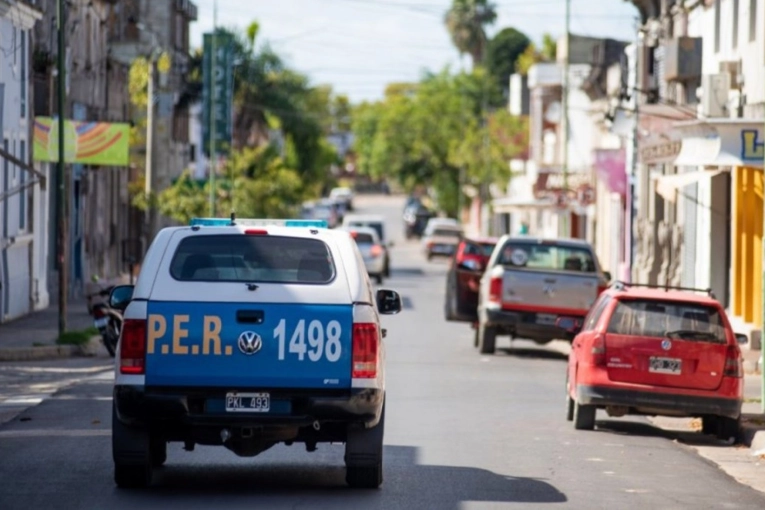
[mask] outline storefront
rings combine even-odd
[[[713,288],[718,299],[729,308],[731,315],[754,327],[762,327],[762,311],[763,160],[765,149],[763,142],[763,122],[744,119],[709,119],[702,121],[682,122],[675,125],[682,138],[682,147],[674,164],[679,167],[697,167],[696,171],[660,178],[656,188],[666,196],[681,196],[688,185],[696,185],[696,227],[694,247],[697,254],[695,268],[696,286]]]

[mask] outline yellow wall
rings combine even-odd
[[[763,225],[763,169],[747,167],[740,167],[733,170],[733,192],[734,196],[732,226],[732,308],[733,314],[761,328],[762,322],[762,247]]]

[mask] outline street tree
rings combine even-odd
[[[523,33],[516,29],[511,27],[507,27],[498,32],[488,43],[486,57],[486,66],[489,72],[496,81],[498,86],[502,93],[502,98],[504,101],[508,97],[509,85],[509,76],[515,72],[516,62],[521,54],[526,50],[531,43],[530,39]],[[499,106],[497,103],[491,106]]]
[[[474,69],[483,63],[487,44],[487,38],[485,27],[492,24],[496,20],[497,14],[495,5],[487,0],[453,0],[451,6],[445,15],[444,21],[453,43],[460,54],[466,54],[470,55]]]

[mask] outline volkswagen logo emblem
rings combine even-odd
[[[257,333],[250,331],[246,331],[241,333],[238,339],[238,345],[239,349],[243,354],[252,355],[258,352],[262,347],[262,339]]]
[[[661,346],[663,350],[670,350],[672,345],[671,341],[668,339],[666,339],[662,341]]]

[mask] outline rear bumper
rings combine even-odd
[[[599,407],[612,406],[624,406],[645,411],[652,411],[645,414],[663,414],[662,411],[671,415],[682,413],[688,416],[716,415],[736,419],[741,415],[741,400],[716,397],[693,396],[680,394],[661,393],[585,385],[579,384],[577,388],[577,401],[584,405],[594,405]]]
[[[499,328],[518,338],[529,339],[538,342],[547,342],[558,339],[568,339],[567,333],[553,324],[539,324],[537,321],[537,313],[533,312],[521,312],[511,311],[494,308],[485,308],[479,312],[481,319],[487,326]]]
[[[319,390],[290,390],[278,389],[257,391],[269,391],[273,408],[276,401],[282,403],[282,413],[227,413],[218,407],[213,408],[211,402],[220,402],[225,399],[225,390],[198,388],[149,388],[123,385],[115,386],[113,395],[117,419],[129,426],[143,426],[181,429],[185,427],[202,426],[285,426],[302,427],[309,426],[315,422],[326,423],[330,422],[355,423],[373,426],[378,422],[384,401],[384,391],[379,389]]]
[[[371,275],[376,275],[384,273],[385,263],[385,257],[383,256],[373,258],[364,258],[364,261],[367,272]]]

